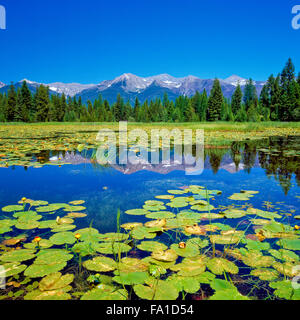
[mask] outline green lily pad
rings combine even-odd
[[[300,289],[295,290],[292,286],[292,282],[289,280],[283,280],[285,281],[281,281],[273,282],[269,283],[269,286],[274,289],[276,289],[274,293],[277,297],[284,299],[291,300],[299,300]]]
[[[102,284],[98,286],[98,287],[87,292],[81,297],[81,300],[116,300],[114,301],[121,300],[127,300],[128,298],[128,292],[124,289],[118,289],[112,286],[104,284]]]
[[[83,266],[87,269],[91,271],[102,272],[107,272],[115,270],[117,266],[117,264],[113,259],[106,257],[96,257],[91,260],[88,260],[83,263]]]
[[[284,249],[295,250],[300,250],[300,239],[282,239],[275,243],[279,246],[283,247]]]
[[[24,207],[20,205],[9,205],[4,207],[3,206],[2,211],[7,212],[23,211],[24,209]]]
[[[29,243],[24,244],[24,248],[29,249],[37,249],[39,247],[43,249],[45,249],[49,248],[53,246],[53,242],[52,244],[49,240],[45,239],[42,239],[39,243],[38,245],[35,241],[33,241]]]
[[[155,241],[143,241],[136,247],[139,249],[145,251],[153,252],[154,251],[163,250],[167,250],[168,247],[162,243]]]
[[[132,248],[128,245],[124,243],[114,242],[107,242],[103,243],[93,244],[93,248],[98,252],[102,254],[112,254],[125,253],[130,251],[131,249]]]
[[[0,256],[0,260],[6,262],[20,262],[30,260],[34,258],[35,256],[35,251],[33,250],[25,249],[21,249],[19,250],[13,250],[5,253]]]
[[[27,267],[27,266],[18,262],[14,262],[10,263],[6,263],[0,266],[3,268],[0,268],[0,279],[2,278],[13,276],[22,273]]]
[[[16,228],[22,230],[28,230],[35,229],[39,227],[39,222],[35,220],[18,220],[15,225]]]
[[[140,298],[146,300],[176,300],[178,296],[179,293],[176,287],[171,282],[159,280],[156,285],[151,286],[141,285],[143,284],[135,285],[133,288],[136,295]]]
[[[237,274],[239,271],[238,267],[232,262],[223,258],[213,258],[209,260],[208,261],[206,265],[207,265],[208,269],[210,269],[214,274],[221,275],[225,272],[227,272],[233,274]]]
[[[178,256],[176,252],[174,250],[170,249],[168,250],[160,250],[152,252],[151,256],[155,259],[160,261],[167,262],[172,262],[177,260]]]
[[[114,277],[113,278],[114,281],[118,283],[123,285],[127,285],[144,284],[145,282],[149,277],[149,276],[148,272],[133,272],[127,273],[121,272],[121,273]]]
[[[156,237],[156,233],[150,232],[148,228],[143,226],[139,227],[138,227],[134,229],[133,229],[131,234],[132,238],[139,240],[148,239],[152,239]]]
[[[140,272],[147,271],[149,267],[149,263],[142,260],[135,258],[125,257],[123,258],[122,258],[118,265],[118,271],[122,273]]]
[[[74,275],[72,274],[67,274],[63,275],[59,272],[55,272],[45,277],[40,281],[39,286],[39,290],[41,291],[45,291],[62,289],[66,287],[71,283],[72,283],[74,279]]]
[[[282,249],[276,250],[273,249],[269,250],[269,253],[277,259],[290,262],[295,262],[299,261],[299,256],[295,253],[293,251],[285,250],[287,249]]]
[[[120,233],[105,233],[107,234],[100,235],[101,241],[105,241],[103,242],[110,241],[124,241],[128,239],[129,237],[129,235],[128,234]]]
[[[242,257],[242,261],[247,265],[254,268],[269,267],[273,265],[275,261],[273,257],[269,256],[264,256],[260,251],[252,250],[250,251],[249,251],[244,255]]]
[[[165,211],[159,211],[157,212],[152,212],[146,215],[147,218],[152,219],[170,219],[175,217],[175,214],[171,213],[173,212]]]
[[[150,213],[147,210],[143,209],[131,209],[133,210],[129,210],[125,211],[126,214],[131,215],[145,215]]]
[[[178,256],[185,257],[194,257],[200,254],[199,247],[197,244],[193,244],[192,242],[187,242],[184,248],[180,248],[179,244],[173,244],[171,245],[171,249],[175,251]]]
[[[74,233],[70,232],[59,232],[50,237],[49,241],[55,245],[73,244],[76,242],[76,237],[75,239]]]
[[[24,296],[24,300],[69,300],[71,299],[71,295],[66,292],[62,289],[58,289],[60,290],[55,290],[45,291],[35,290],[28,293]]]
[[[67,224],[58,224],[50,230],[54,233],[59,232],[64,232],[72,230],[76,228],[76,226],[75,225]]]
[[[267,268],[259,268],[261,269],[257,269],[251,270],[251,272],[250,274],[257,277],[261,280],[265,281],[269,281],[277,279],[279,277],[279,273],[276,270]]]
[[[207,257],[203,256],[197,256],[199,257],[187,258],[186,258],[180,263],[170,267],[172,271],[178,272],[177,274],[180,276],[196,276],[202,274],[206,269],[206,267]]]

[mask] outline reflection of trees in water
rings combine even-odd
[[[257,159],[260,165],[265,171],[267,176],[273,176],[279,183],[286,195],[291,190],[293,174],[299,187],[300,185],[300,165],[299,156],[293,155],[293,151],[300,153],[300,137],[269,137],[271,138],[256,140],[250,140],[242,142],[233,142],[229,148],[213,148],[205,149],[204,156],[204,160],[208,159],[212,169],[215,174],[219,171],[220,167],[225,164],[230,160],[234,163],[236,172],[240,169],[241,162],[246,170],[249,174],[255,165]],[[42,164],[49,162],[51,157],[61,157],[63,160],[67,153],[63,150],[57,151],[50,151],[44,150],[35,155],[36,159]],[[84,159],[88,159],[95,170],[104,170],[111,165],[101,165],[96,162],[95,150],[85,151],[78,153]],[[191,150],[194,157],[196,155],[195,146]],[[291,154],[286,154],[287,150]]]
[[[273,176],[280,184],[285,194],[288,193],[292,186],[292,179],[294,174],[298,186],[300,186],[300,165],[299,156],[287,155],[284,152],[300,152],[300,137],[270,137],[270,138],[243,142],[233,142],[229,150],[229,155],[231,159],[234,163],[237,171],[241,162],[244,164],[244,169],[249,173],[250,173],[255,164],[257,158],[260,165],[265,171],[267,176]],[[205,152],[208,157],[214,173],[217,173],[222,163],[224,155],[219,149],[210,149]]]

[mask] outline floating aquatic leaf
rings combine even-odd
[[[55,290],[45,291],[35,290],[28,293],[24,296],[24,300],[69,300],[71,299],[71,295],[66,292],[62,289],[58,289],[60,290]]]
[[[147,271],[149,267],[149,263],[136,258],[135,258],[126,257],[122,258],[118,265],[118,271],[124,273],[138,272]]]
[[[126,230],[133,230],[135,228],[143,226],[143,224],[141,223],[134,222],[132,223],[126,223],[121,225],[120,227]]]
[[[203,211],[210,211],[215,209],[216,208],[212,205],[201,205],[197,204],[199,205],[195,205],[191,207],[192,210]]]
[[[45,221],[40,221],[39,224],[38,228],[41,229],[55,228],[57,226],[57,222],[54,220],[43,220]]]
[[[76,242],[76,237],[75,239],[74,233],[70,232],[59,232],[50,237],[49,241],[55,245],[73,244]]]
[[[18,262],[13,262],[9,263],[6,263],[0,266],[3,268],[0,268],[0,279],[4,279],[2,278],[13,276],[23,272],[27,267],[27,266]]]
[[[12,231],[11,227],[14,225],[15,225],[16,220],[4,219],[2,220],[0,220],[0,234],[2,234]]]
[[[246,214],[246,212],[242,210],[234,209],[231,209],[224,211],[225,217],[228,218],[234,218],[232,219],[244,217]]]
[[[87,214],[80,212],[69,212],[66,217],[69,218],[83,218],[87,216]]]
[[[152,219],[170,219],[175,217],[175,214],[171,213],[173,212],[165,211],[159,211],[157,212],[152,212],[146,215],[147,218]]]
[[[145,226],[148,228],[154,228],[152,227],[156,228],[156,227],[160,229],[161,228],[163,228],[166,224],[166,219],[161,219],[157,220],[153,220],[145,223]]]
[[[210,300],[249,300],[249,298],[240,294],[235,286],[229,282],[224,280],[215,278],[211,283],[210,286],[216,291],[214,295],[210,297]]]
[[[179,245],[180,244],[172,244],[170,248],[176,252],[178,256],[185,257],[193,257],[199,255],[200,251],[199,250],[199,246],[196,244],[191,243],[193,242],[187,242],[184,248],[180,248]]]
[[[171,282],[159,280],[157,283],[151,286],[142,285],[140,284],[133,287],[135,294],[142,299],[149,300],[176,300],[177,298],[179,293],[176,287]]]
[[[81,300],[116,300],[114,301],[121,300],[127,300],[128,296],[128,292],[124,289],[118,289],[112,286],[104,284],[102,284],[98,286],[98,287],[87,292],[81,297]]]
[[[133,210],[129,210],[125,211],[126,214],[131,215],[145,215],[150,213],[147,210],[143,209],[131,209]]]
[[[24,244],[24,248],[31,249],[37,249],[38,247],[44,249],[45,249],[49,248],[53,246],[53,243],[50,243],[52,242],[46,239],[42,239],[38,244],[33,240],[32,242]]]
[[[179,195],[187,193],[187,191],[185,190],[168,190],[168,193],[172,194]]]
[[[146,280],[150,277],[148,273],[149,272],[130,272],[128,273],[122,272],[119,273],[114,277],[113,278],[114,281],[118,283],[123,285],[127,285],[144,284]]]
[[[91,271],[102,272],[107,272],[115,270],[117,266],[117,264],[113,259],[106,257],[96,257],[91,260],[88,260],[83,263],[83,266],[87,269]]]
[[[39,227],[39,222],[35,220],[18,220],[15,225],[16,228],[22,230],[28,230],[35,229]]]
[[[164,205],[164,202],[160,201],[152,200],[148,200],[144,202],[146,203],[145,204],[148,206],[157,206]]]
[[[282,263],[278,262],[276,262],[272,265],[274,269],[275,269],[282,274],[289,277],[293,277],[297,276],[299,272],[297,269],[297,266],[295,269],[295,264],[294,264],[290,262],[286,262]]]
[[[131,250],[131,247],[128,245],[124,243],[114,242],[104,242],[106,243],[101,243],[93,244],[93,248],[98,252],[104,254],[112,254],[125,253]]]
[[[159,250],[152,252],[151,256],[155,259],[161,261],[165,262],[169,262],[176,261],[178,257],[177,253],[174,250],[170,249],[168,250]]]
[[[273,249],[269,250],[269,253],[277,259],[290,262],[295,262],[299,261],[299,257],[295,252],[284,249],[282,249],[276,250]]]
[[[67,274],[63,275],[59,272],[56,272],[45,277],[40,281],[39,286],[39,290],[42,291],[56,290],[66,288],[69,284],[73,282],[74,278],[74,274]]]
[[[185,291],[186,292],[192,294],[198,292],[200,289],[200,284],[196,279],[195,277],[183,277],[176,275],[171,275],[167,280],[167,282],[171,282],[178,291],[179,292]]]
[[[76,200],[69,202],[69,204],[74,205],[80,205],[85,203],[85,201],[83,200]]]
[[[152,251],[164,250],[162,251],[167,250],[167,246],[162,243],[155,241],[143,241],[136,247],[139,249],[145,251],[154,252]]]
[[[292,286],[292,282],[289,280],[284,280],[282,281],[273,282],[269,283],[269,285],[271,288],[276,289],[274,293],[277,297],[289,300],[299,300],[300,289],[296,289],[296,291]]]
[[[107,233],[102,235],[100,235],[100,239],[105,242],[108,241],[114,242],[115,241],[124,241],[128,239],[129,237],[129,235],[124,233]]]
[[[37,200],[30,202],[30,205],[35,207],[38,206],[43,206],[48,205],[48,202],[46,201],[40,200]]]
[[[6,206],[2,208],[2,211],[7,212],[23,211],[24,209],[24,207],[20,205],[8,205],[10,206]]]
[[[156,196],[155,198],[165,200],[170,200],[174,198],[174,195],[158,195],[160,196]]]
[[[277,279],[279,277],[279,273],[276,270],[272,269],[264,268],[260,268],[262,269],[257,269],[251,270],[251,272],[250,274],[257,277],[261,280],[265,281],[269,281]]]
[[[19,249],[21,250],[14,250],[6,252],[0,256],[0,260],[6,262],[20,262],[30,260],[34,258],[35,256],[35,250],[23,249]]]
[[[133,229],[131,234],[132,236],[132,238],[140,240],[147,239],[152,239],[156,237],[156,233],[151,232],[150,233],[149,228],[142,226],[140,227],[136,227],[138,228]]]
[[[258,250],[260,251],[265,250],[269,250],[270,248],[270,244],[266,242],[262,242],[256,241],[249,239],[246,240],[247,245],[246,246],[248,250]]]
[[[42,216],[37,214],[37,213],[33,211],[29,211],[25,212],[21,211],[23,212],[17,212],[12,215],[16,218],[18,218],[18,221],[23,221],[25,222],[33,220],[39,220],[43,217]]]
[[[206,233],[206,229],[196,224],[192,226],[186,226],[184,229],[184,230],[187,234],[194,235],[205,235]]]
[[[261,209],[248,208],[247,210],[248,214],[254,214],[260,217],[268,219],[280,219],[281,217],[282,216],[276,213],[278,212],[271,212],[260,210]]]
[[[273,265],[274,263],[275,262],[273,257],[269,256],[264,256],[260,251],[253,250],[246,252],[242,257],[242,261],[247,265],[254,268],[269,267]]]
[[[59,232],[63,232],[72,230],[76,228],[76,226],[75,225],[67,224],[58,224],[50,230],[54,233]]]
[[[67,205],[63,210],[63,211],[76,212],[86,210],[86,207],[82,206],[75,206]]]
[[[206,267],[207,257],[200,255],[201,256],[190,258],[186,258],[180,263],[170,267],[172,271],[178,272],[177,274],[180,276],[195,276],[199,275],[205,271]]]
[[[276,243],[277,245],[282,247],[286,249],[293,250],[300,250],[300,239],[281,239]]]
[[[206,265],[214,274],[221,275],[225,272],[227,272],[233,274],[237,274],[239,271],[238,267],[232,262],[223,258],[213,258],[209,260],[208,261]]]

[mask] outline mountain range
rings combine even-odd
[[[133,104],[137,96],[141,103],[148,99],[149,101],[158,98],[162,98],[166,92],[170,100],[174,100],[181,95],[190,96],[194,95],[196,91],[203,92],[204,88],[209,94],[213,86],[214,79],[201,79],[194,76],[189,76],[181,78],[176,78],[167,74],[162,74],[155,76],[147,77],[143,78],[130,73],[126,73],[112,80],[105,80],[97,84],[63,83],[59,82],[44,84],[49,87],[50,94],[64,94],[71,97],[77,97],[81,96],[83,104],[89,100],[93,101],[98,98],[101,93],[103,99],[107,99],[111,103],[115,102],[118,94],[122,96],[125,101],[129,100]],[[236,75],[233,75],[226,79],[219,79],[223,93],[226,98],[231,98],[231,97],[239,83],[243,91],[246,84],[247,80]],[[41,83],[24,79],[14,84],[17,90],[22,86],[23,81],[26,81],[31,92],[34,93],[36,89]],[[253,81],[259,95],[265,82],[261,81]],[[0,82],[0,93],[7,92],[10,86]]]

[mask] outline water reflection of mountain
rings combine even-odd
[[[267,176],[273,176],[279,183],[286,194],[291,189],[293,175],[297,183],[300,187],[300,137],[270,137],[272,138],[257,140],[251,140],[243,142],[233,142],[229,148],[213,148],[205,149],[204,154],[204,169],[211,169],[215,174],[220,170],[225,170],[232,174],[243,170],[250,173],[252,168],[260,168],[264,169]],[[169,164],[164,163],[152,164],[145,162],[137,164],[133,164],[119,165],[120,164],[106,165],[125,174],[132,174],[144,170],[159,173],[165,175],[173,171],[182,171],[186,170],[186,165],[175,162],[171,160]],[[56,162],[76,164],[82,164],[91,163],[97,169],[104,168],[97,163],[92,151],[85,152],[80,153],[76,152],[68,152],[44,153],[37,158],[45,162]]]

